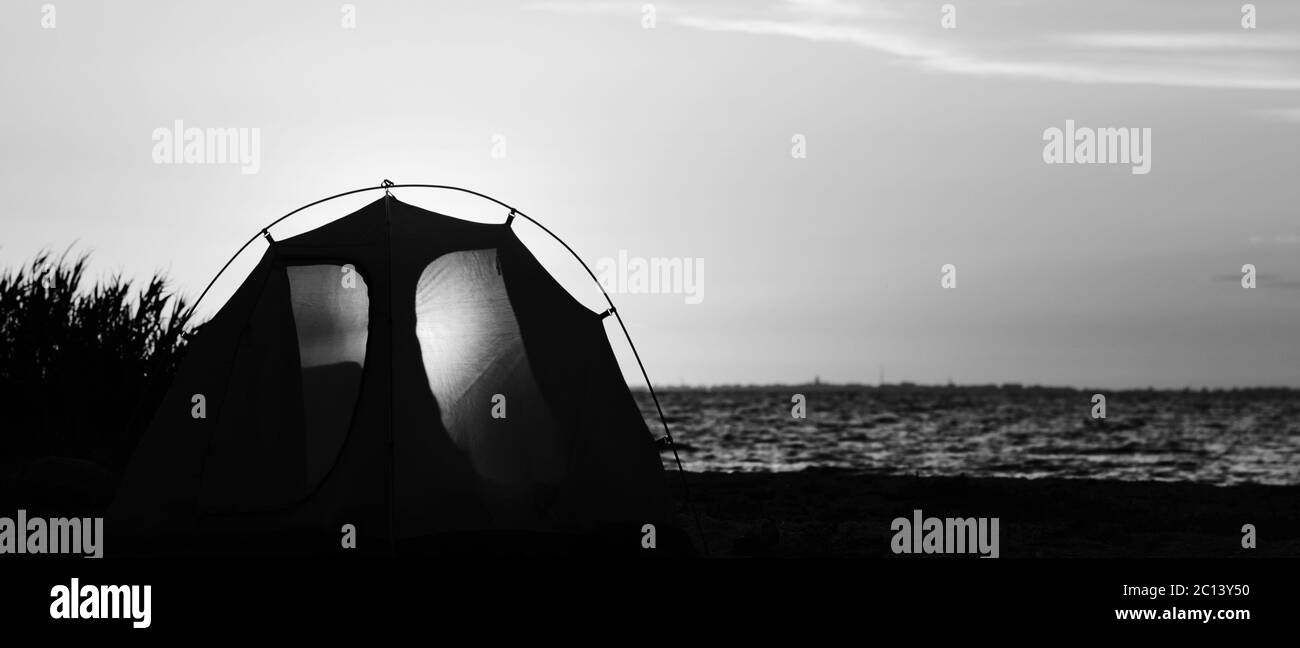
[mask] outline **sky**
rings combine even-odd
[[[656,2],[362,2],[9,2],[0,11],[1,266],[13,268],[44,248],[91,250],[94,276],[169,274],[179,291],[194,298],[232,253],[267,223],[309,201],[382,181],[459,185],[494,196],[548,225],[593,266],[618,257],[683,261],[701,281],[699,294],[612,294],[656,385],[838,381],[1018,383],[1100,388],[1300,385],[1300,221],[1295,154],[1300,148],[1300,3],[1276,0],[1254,3],[1254,29],[1244,29],[1241,4],[1216,1],[870,2],[795,0]],[[1044,134],[1069,122],[1084,128],[1150,129],[1149,172],[1137,175],[1129,164],[1047,164]],[[170,164],[158,161],[156,130],[184,127],[256,129],[259,145],[255,174],[236,164]],[[601,293],[575,261],[527,223],[515,222],[521,237],[575,297],[600,311]],[[486,201],[430,190],[396,190],[404,202],[465,219],[500,222],[505,210]],[[310,209],[272,230],[279,239],[343,216],[381,195],[369,192]],[[210,316],[236,287],[266,247],[259,239],[221,278],[200,309]],[[605,322],[630,384],[643,383],[613,320]],[[1245,263],[1256,268],[1256,288],[1241,286]]]

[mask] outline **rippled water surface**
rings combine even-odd
[[[749,471],[789,471],[815,466],[848,468],[901,474],[1042,477],[1192,481],[1224,485],[1237,483],[1300,484],[1300,392],[1283,390],[1201,391],[1130,391],[1107,394],[1107,420],[1099,424],[1090,418],[1092,392],[1042,388],[890,387],[807,391],[807,419],[793,419],[791,397],[798,390],[677,390],[659,394],[686,470]],[[651,429],[662,435],[649,395],[636,392]]]

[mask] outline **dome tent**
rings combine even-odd
[[[384,552],[432,549],[583,550],[598,546],[639,550],[643,524],[656,524],[660,543],[673,536],[664,472],[655,444],[612,353],[602,322],[614,309],[594,314],[557,283],[513,233],[514,208],[503,225],[463,221],[403,203],[386,191],[384,196],[347,216],[279,242],[267,230],[298,209],[261,230],[270,244],[260,261],[225,305],[196,333],[166,396],[131,459],[108,515],[107,532],[128,552],[337,552],[350,532],[358,550]]]

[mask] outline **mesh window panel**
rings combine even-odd
[[[534,523],[548,501],[538,490],[562,480],[569,469],[565,443],[540,391],[526,357],[518,324],[508,298],[494,249],[451,252],[428,264],[419,279],[416,297],[417,335],[431,392],[439,405],[444,426],[453,443],[467,454],[487,493],[497,522]]]
[[[358,399],[365,359],[368,336],[369,295],[366,283],[352,266],[326,265],[307,265],[287,268],[302,374],[302,403],[304,412],[306,479],[309,488],[314,488],[334,465],[350,427],[353,413]]]

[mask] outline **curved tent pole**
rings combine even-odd
[[[335,199],[364,192],[382,190],[388,195],[391,188],[425,188],[455,191],[483,198],[509,210],[505,225],[510,225],[517,214],[535,225],[564,247],[580,264],[600,290],[609,308],[602,316],[614,315],[632,352],[654,403],[665,433],[663,439],[671,449],[681,477],[684,494],[692,511],[705,555],[708,556],[708,547],[697,510],[695,509],[678,451],[672,437],[662,407],[646,370],[623,319],[616,309],[611,297],[601,284],[595,274],[575,250],[551,230],[523,212],[495,198],[476,191],[449,185],[423,184],[395,184],[386,179],[378,186],[361,188],[340,193],[309,203],[291,211],[269,223],[246,241],[227,261],[204,289],[191,307],[191,312],[195,312],[199,304],[234,260],[260,236],[271,240],[269,229],[303,210]]]
[[[198,305],[222,275],[239,255],[260,236],[265,236],[269,234],[269,229],[292,216],[311,207],[339,198],[355,194],[383,189],[387,192],[390,188],[409,187],[419,187],[451,190],[471,194],[488,200],[508,209],[513,213],[523,214],[506,204],[492,197],[470,190],[452,186],[442,185],[410,184],[395,185],[388,181],[384,181],[380,186],[362,188],[344,192],[320,199],[295,209],[276,219],[264,227],[241,246],[212,279],[202,292],[191,308],[196,310]],[[529,221],[537,222],[524,215]]]
[[[705,555],[708,555],[707,544],[698,513],[694,506],[678,451],[673,440],[660,403],[646,370],[623,319],[615,307],[610,296],[588,265],[570,246],[551,230],[523,212],[511,208],[511,215],[518,214],[541,229],[562,245],[579,263],[597,285],[609,306],[609,310],[605,312],[605,316],[612,314],[618,322],[631,349],[653,401],[665,432],[663,439],[671,449],[681,477],[684,494],[692,511]],[[513,220],[508,218],[507,225]]]

